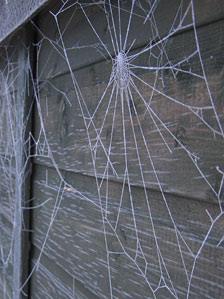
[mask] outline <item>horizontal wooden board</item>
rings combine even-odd
[[[222,167],[224,147],[223,137],[215,133],[220,131],[215,115],[216,111],[223,127],[223,83],[223,55],[224,41],[222,33],[223,20],[198,29],[198,35],[201,49],[200,53],[206,74],[206,79],[202,73],[202,67],[198,54],[181,65],[182,70],[191,71],[190,75],[180,71],[174,76],[172,71],[167,70],[159,73],[155,93],[146,84],[154,85],[156,73],[141,69],[136,69],[136,75],[133,79],[140,93],[132,89],[134,106],[125,100],[124,109],[124,115],[122,115],[122,101],[119,96],[115,114],[114,125],[112,130],[113,116],[115,108],[115,95],[111,99],[112,87],[106,93],[101,105],[97,106],[106,88],[112,68],[110,63],[102,62],[74,72],[75,77],[81,90],[82,96],[76,94],[70,74],[42,83],[40,92],[41,114],[45,128],[46,134],[55,162],[62,169],[95,176],[93,161],[94,156],[97,177],[103,177],[107,176],[111,179],[120,181],[124,180],[125,158],[127,155],[130,183],[136,185],[157,188],[161,185],[164,191],[215,201],[214,194],[220,188],[221,176],[216,167]],[[173,65],[192,54],[196,48],[194,32],[190,31],[170,39],[166,46],[166,51],[170,64]],[[44,138],[44,132],[40,130],[40,122],[36,111],[35,137],[39,142],[39,155],[50,156]],[[136,61],[136,65],[149,65],[147,52]],[[105,171],[108,163],[106,154],[111,146],[111,150],[108,175]],[[151,108],[154,114],[148,113],[146,104],[152,95]],[[216,109],[203,110],[203,107],[211,106],[210,92]],[[49,165],[51,161],[45,158],[40,161]],[[95,142],[100,131],[101,142]],[[202,112],[203,118],[199,118],[198,110]],[[123,118],[125,123],[125,137],[124,139]],[[109,143],[113,129],[113,141]],[[89,126],[87,132],[84,119]],[[192,73],[197,74],[204,78],[199,78]],[[141,169],[144,175],[144,181],[141,175]],[[194,155],[198,158],[197,163],[194,159]],[[155,49],[155,55],[160,51]],[[137,147],[139,152],[139,159],[137,155]],[[127,148],[125,156],[125,143]],[[136,141],[133,134],[134,129]]]
[[[168,289],[172,290],[178,298],[185,299],[195,255],[201,247],[209,229],[211,230],[195,265],[189,298],[194,299],[224,298],[223,277],[223,243],[219,244],[223,234],[223,215],[211,226],[210,214],[214,220],[219,211],[214,193],[219,190],[222,177],[216,167],[223,167],[223,137],[218,134],[223,127],[223,61],[224,57],[223,18],[223,6],[220,1],[194,1],[197,36],[190,26],[173,33],[171,29],[180,1],[157,1],[154,23],[143,24],[145,12],[140,8],[135,8],[128,38],[127,47],[135,40],[133,48],[128,55],[140,53],[149,42],[155,43],[171,31],[171,36],[131,62],[137,67],[132,69],[136,77],[132,76],[139,93],[132,88],[133,101],[128,96],[124,101],[119,93],[114,122],[112,126],[116,99],[115,94],[110,98],[113,87],[109,87],[103,98],[113,67],[101,43],[94,32],[94,28],[110,53],[114,55],[104,10],[100,4],[84,7],[84,12],[75,6],[58,15],[57,23],[47,7],[34,26],[39,33],[40,43],[38,62],[39,95],[41,111],[35,111],[35,138],[37,142],[33,181],[34,208],[33,213],[33,243],[36,262],[46,240],[38,271],[34,274],[32,286],[35,298],[72,297],[73,278],[86,289],[100,298],[111,298],[109,274],[111,278],[113,298],[153,298],[152,290],[163,283],[168,287],[160,289],[155,293],[157,299],[173,299]],[[131,1],[120,1],[122,8],[121,17],[123,36],[127,27]],[[65,60],[57,25],[63,33],[63,41],[68,53],[69,65]],[[174,25],[174,29],[190,1],[183,1],[182,11]],[[146,67],[169,66],[166,70],[154,71]],[[190,25],[192,18],[190,9],[183,25]],[[149,102],[152,96],[150,108],[155,114],[148,113],[144,101]],[[211,95],[214,102],[214,109],[202,109],[206,106],[211,106]],[[56,3],[50,10],[57,14],[59,7]],[[116,26],[118,22],[117,9],[113,6]],[[105,154],[111,148],[109,165]],[[56,218],[49,230],[53,214]],[[156,88],[154,94],[148,84]],[[147,11],[148,2],[142,1]],[[102,140],[96,143],[98,133]],[[216,111],[221,124],[217,124]],[[39,127],[42,120],[45,129]],[[199,157],[196,163],[192,155]],[[174,65],[180,70],[174,72]],[[192,156],[185,154],[188,149]],[[93,27],[89,24],[85,11]],[[109,251],[109,270],[107,260]],[[65,185],[62,178],[70,185]]]
[[[71,9],[66,9],[60,13],[61,2],[53,3],[53,7],[49,7],[38,17],[38,23],[33,24],[39,33],[40,39],[44,41],[40,44],[40,50],[38,58],[38,76],[39,80],[45,80],[62,74],[69,71],[68,66],[63,55],[62,44],[60,40],[59,29],[63,36],[64,45],[67,51],[70,67],[74,70],[94,63],[100,60],[104,60],[108,53],[102,45],[102,41],[105,44],[109,52],[113,53],[112,45],[106,19],[107,14],[110,15],[110,7],[106,6],[106,14],[102,5],[91,4],[86,6],[84,3],[90,1],[78,1],[83,4],[84,12],[80,9],[80,6],[69,1],[67,7],[71,5]],[[191,1],[187,0],[182,1],[174,0],[167,1],[163,0],[150,2],[144,1],[136,2],[133,12],[133,16],[129,32],[127,43],[127,50],[134,40],[134,49],[152,42],[169,34],[177,25],[181,18],[187,13],[182,25],[185,26],[192,23],[192,12],[189,6]],[[195,0],[194,3],[195,22],[197,27],[216,21],[224,17],[224,8],[220,0],[207,0],[203,1],[203,6],[200,0]],[[121,9],[121,23],[123,37],[126,34],[131,7],[131,1],[120,1]],[[118,16],[117,1],[111,1],[112,8],[114,19],[114,23],[118,33]],[[154,17],[151,22],[143,23],[152,7]],[[85,16],[85,13],[89,18],[89,22]],[[148,4],[153,2],[156,5]],[[89,24],[93,24],[93,29]],[[181,30],[177,31],[178,35]],[[53,17],[52,13],[57,17]]]
[[[80,282],[76,280],[67,273],[63,269],[59,267],[47,257],[43,255],[41,259],[41,262],[38,268],[38,271],[35,272],[32,278],[32,286],[31,290],[32,298],[51,298],[53,299],[58,297],[68,299],[66,298],[87,299],[98,299],[95,295],[86,289]],[[34,256],[38,258],[39,251],[35,247],[35,254]],[[33,266],[35,266],[36,261],[34,257]]]
[[[107,204],[105,200],[106,186],[101,187],[101,203],[106,212],[105,216],[106,224],[104,229],[99,199],[93,178],[67,172],[62,175],[69,184],[79,186],[78,191],[82,191],[88,200],[82,199],[68,187],[64,187],[64,194],[54,222],[49,232],[43,253],[46,257],[76,279],[101,298],[109,298],[108,268],[106,259],[105,236],[107,237],[108,248],[111,252],[110,257],[110,267],[114,298],[122,298],[124,292],[131,298],[153,298],[149,287],[142,276],[147,263],[147,277],[152,287],[156,287],[161,277],[158,262],[157,252],[152,227],[152,219],[155,227],[155,232],[163,260],[170,275],[170,280],[163,267],[164,278],[169,288],[171,280],[180,299],[186,297],[187,279],[180,253],[181,252],[189,275],[193,259],[184,242],[191,248],[193,254],[197,253],[211,224],[206,209],[214,218],[218,211],[216,205],[167,195],[165,202],[159,192],[148,191],[149,202],[152,218],[150,218],[146,200],[142,188],[132,187],[134,212],[132,208],[128,190],[124,189],[124,196],[120,209],[119,202],[122,184],[112,182]],[[219,219],[215,224],[197,261],[192,282],[192,298],[222,298],[224,293],[223,284],[223,247],[216,247],[222,236],[223,218]],[[34,181],[34,205],[37,206],[47,202],[39,208],[34,209],[33,226],[34,231],[33,238],[34,245],[40,250],[47,234],[58,192],[60,181],[55,171],[41,166],[36,166]],[[135,261],[137,239],[140,242],[145,259],[139,251]],[[184,239],[178,238],[181,251],[179,249],[173,223]],[[156,295],[160,298],[171,298],[167,292]],[[116,231],[112,229],[115,225],[119,213],[119,219]],[[172,217],[169,216],[166,204],[168,204]],[[134,218],[137,226],[134,226]],[[43,266],[47,267],[42,260]]]

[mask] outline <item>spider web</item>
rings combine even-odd
[[[61,1],[60,6],[49,12],[57,33],[46,34],[37,23],[32,22],[41,39],[35,46],[37,50],[37,69],[35,79],[29,63],[28,68],[34,92],[36,110],[38,117],[35,134],[31,133],[25,143],[30,145],[27,160],[32,159],[52,166],[57,175],[52,182],[48,170],[38,181],[39,189],[46,188],[55,195],[28,208],[35,211],[41,209],[48,220],[48,224],[36,229],[43,234],[38,241],[39,253],[27,278],[17,290],[22,291],[36,270],[40,270],[56,284],[67,297],[74,298],[75,294],[64,289],[41,264],[41,259],[45,252],[49,255],[49,236],[56,223],[58,213],[65,209],[63,204],[67,198],[75,200],[85,207],[84,202],[88,203],[88,207],[101,215],[100,225],[97,221],[93,230],[100,229],[105,257],[106,278],[108,289],[107,295],[98,287],[92,291],[103,298],[189,298],[197,292],[197,285],[203,254],[211,246],[218,252],[224,239],[222,228],[223,206],[222,202],[224,175],[222,168],[223,158],[209,152],[223,149],[223,131],[221,106],[214,96],[207,73],[198,33],[194,1],[180,1],[174,11],[169,10],[164,21],[157,16],[163,7],[160,1],[109,1]],[[56,141],[51,134],[55,128],[50,107],[50,91],[59,98],[59,136]],[[66,177],[63,169],[84,174],[95,179],[91,187],[83,186]],[[71,125],[71,130],[76,130],[76,139],[67,145],[63,144],[64,136],[70,132],[65,119],[72,112],[79,120]],[[96,65],[92,92],[87,91],[90,76],[84,67],[92,64]],[[199,207],[191,198],[203,198],[208,194],[211,202],[202,201],[198,215],[194,215],[193,210]],[[63,69],[71,90],[51,78],[60,77]],[[54,69],[48,68],[55,52],[59,59]],[[184,213],[180,197],[188,201],[189,214]],[[77,158],[65,158],[65,154],[77,153]],[[186,91],[184,84],[191,84],[191,94]],[[39,68],[43,56],[47,57],[45,65]],[[75,269],[70,275],[81,280]],[[74,19],[77,28],[71,36]],[[8,159],[1,162],[5,171]],[[18,265],[20,257],[15,257],[14,266]],[[200,234],[195,233],[196,225],[200,226]],[[8,147],[17,150],[17,145],[11,146],[11,138]],[[14,136],[14,129],[11,134],[4,131],[5,135]],[[189,39],[188,47],[182,36]],[[13,181],[6,178],[7,183],[14,185]],[[14,220],[15,227],[22,221]],[[177,266],[179,275],[173,273]],[[61,236],[64,241],[70,236]],[[86,278],[90,285],[92,278]],[[213,235],[219,232],[214,241]],[[18,140],[24,140],[24,134]]]

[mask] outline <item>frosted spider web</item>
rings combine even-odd
[[[101,222],[82,219],[88,235],[94,233],[102,239],[103,249],[101,264],[106,268],[105,275],[107,293],[98,286],[92,286],[91,291],[101,298],[197,298],[197,286],[204,257],[212,247],[221,257],[223,237],[223,208],[222,199],[224,177],[222,156],[213,158],[213,151],[223,149],[223,117],[219,103],[215,96],[207,73],[198,32],[194,1],[181,1],[164,21],[158,17],[162,0],[149,1],[61,1],[60,7],[50,11],[57,37],[46,34],[39,24],[32,22],[41,39],[36,43],[37,61],[35,79],[31,65],[27,66],[33,87],[38,123],[34,133],[30,133],[25,145],[30,144],[29,155],[26,160],[32,159],[51,166],[51,170],[46,170],[45,177],[40,176],[38,186],[50,194],[44,201],[40,201],[28,208],[48,219],[48,224],[36,229],[41,236],[37,241],[39,251],[29,275],[19,287],[16,283],[13,298],[17,298],[36,271],[40,271],[59,288],[61,297],[76,298],[75,287],[71,290],[65,289],[41,263],[42,256],[54,253],[49,237],[57,222],[58,213],[79,216],[76,211],[64,206],[68,198],[88,208],[92,218],[98,212],[101,216]],[[50,107],[52,100],[49,95],[50,91],[60,100],[58,114],[60,137],[50,135],[55,128],[54,112]],[[81,173],[91,178],[91,188],[66,177],[65,170],[76,174]],[[71,266],[67,268],[71,276],[91,286],[91,276],[83,275]],[[87,83],[92,79],[84,67],[92,64],[96,65],[91,92]],[[71,228],[67,223],[65,228],[61,228],[61,240],[69,243]],[[59,77],[64,72],[70,84],[64,86],[51,78]],[[48,69],[55,52],[60,58],[55,68]],[[64,118],[59,115],[79,120],[67,127]],[[43,54],[47,57],[44,66],[39,67]],[[49,173],[56,170],[56,177],[52,182]],[[199,290],[205,298],[213,298],[210,294]],[[195,201],[202,198],[201,211]],[[70,136],[70,141],[64,145],[65,135]],[[6,170],[6,160],[1,160],[2,168]],[[14,258],[14,265],[18,266],[19,256]],[[189,45],[181,38],[188,35]],[[181,196],[186,202],[187,214]],[[75,19],[77,29],[72,27]],[[10,143],[9,148],[18,149]],[[12,240],[16,238],[13,229]],[[49,291],[43,287],[46,296]],[[24,134],[18,140],[24,140]],[[84,250],[77,246],[75,250]],[[223,291],[222,286],[215,285]],[[14,182],[7,180],[10,185]],[[194,214],[196,208],[198,215]],[[11,250],[16,246],[16,241]]]

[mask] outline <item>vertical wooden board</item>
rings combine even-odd
[[[25,140],[28,127],[26,115],[30,108],[30,103],[27,97],[27,65],[28,51],[25,45],[28,32],[25,28],[18,32],[18,34],[1,44],[0,51],[1,58],[0,61],[0,125],[0,167],[1,171],[0,176],[0,182],[1,226],[2,230],[1,241],[1,268],[0,275],[2,280],[5,281],[5,287],[1,290],[4,293],[2,298],[19,298],[21,294],[20,289],[22,282],[22,277],[27,272],[27,253],[29,249],[27,241],[27,217],[23,215],[23,208],[25,204],[27,194],[25,188],[27,191],[26,180],[28,177],[27,168],[23,174],[23,169],[26,158],[24,157],[26,149]],[[27,290],[24,287],[23,291]]]
[[[7,95],[14,92],[18,90],[18,85],[20,80],[20,76],[19,76],[21,69],[18,67],[19,65],[18,57],[21,45],[21,31],[17,33],[19,34],[7,39],[5,42],[0,44],[0,80],[1,84],[0,91],[1,97],[7,97]],[[4,85],[7,84],[7,86]]]
[[[18,62],[19,53],[21,50],[19,46],[17,50],[13,47],[13,43],[9,43],[0,49],[1,60],[0,73],[0,112],[1,110],[0,141],[1,154],[0,161],[1,173],[0,192],[1,196],[0,197],[1,210],[0,214],[1,222],[1,237],[0,241],[1,251],[0,272],[2,298],[11,298],[13,289],[13,265],[11,253],[13,242],[13,226],[14,220],[13,218],[15,210],[15,180],[14,171],[15,160],[12,151],[12,141],[10,129],[10,124],[12,124],[9,119],[9,105],[13,102],[11,96],[16,91],[16,86],[12,83],[18,75],[18,72],[13,64],[17,64]],[[12,63],[11,73],[9,69]],[[14,41],[16,44],[17,38]]]
[[[1,246],[2,254],[0,262],[0,298],[7,299],[11,299],[12,297],[12,285],[13,267],[11,262],[10,261],[10,251],[12,244],[12,223],[9,223],[8,219],[4,218],[4,215],[0,215],[0,232],[1,230],[0,242]],[[7,266],[5,266],[5,263],[7,263]],[[8,258],[8,263],[7,261]]]
[[[12,298],[12,293],[11,286],[6,282],[10,281],[10,276],[9,278],[5,276],[3,279],[3,276],[0,280],[0,294],[1,298],[5,298],[10,299]]]

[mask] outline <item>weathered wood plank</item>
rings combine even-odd
[[[0,244],[2,253],[0,261],[0,298],[5,298],[9,299],[12,298],[12,285],[13,267],[11,262],[10,261],[10,256],[12,243],[13,233],[12,235],[13,230],[13,226],[11,222],[11,218],[9,222],[8,215],[6,214],[1,213],[0,218],[0,232],[1,230],[0,239]],[[6,264],[7,262],[7,267],[6,268]]]
[[[0,294],[1,298],[5,298],[8,299],[12,298],[12,292],[10,283],[11,279],[11,277],[10,275],[7,279],[6,275],[3,279],[3,277],[0,278]]]
[[[128,166],[132,199],[126,183],[121,204],[122,183],[125,175],[125,167],[121,104],[120,97],[117,109],[111,159],[118,176],[109,169],[109,183],[105,180],[96,182],[94,176],[103,177],[107,160],[100,144],[95,148],[89,148],[87,133],[78,101],[81,97],[77,98],[68,68],[64,60],[49,44],[48,38],[56,41],[58,37],[55,21],[45,11],[37,24],[47,37],[43,42],[38,59],[41,109],[47,135],[55,161],[60,168],[66,181],[82,192],[89,200],[82,199],[68,187],[64,187],[64,195],[56,217],[49,233],[40,266],[46,274],[46,269],[55,264],[54,276],[50,281],[41,271],[36,273],[33,280],[37,298],[43,298],[50,289],[50,297],[65,296],[61,293],[67,276],[67,288],[72,291],[72,280],[69,278],[74,277],[100,298],[110,298],[110,293],[105,236],[108,242],[113,298],[152,298],[150,287],[157,288],[162,275],[167,286],[178,294],[178,299],[186,298],[188,282],[193,263],[193,257],[198,251],[211,225],[206,209],[214,218],[218,213],[218,207],[211,193],[211,186],[218,190],[220,183],[220,177],[217,173],[216,166],[223,166],[223,140],[200,122],[199,117],[182,104],[200,107],[209,106],[209,96],[205,81],[200,78],[202,71],[198,54],[188,59],[180,66],[183,71],[173,75],[172,71],[159,72],[159,77],[150,107],[169,129],[175,137],[170,137],[156,118],[160,133],[137,93],[133,91],[134,105],[125,102],[125,117]],[[76,47],[76,50],[68,50],[70,65],[89,111],[82,105],[87,124],[94,112],[110,77],[112,66],[110,62],[103,62],[104,58],[95,44],[99,42],[80,11],[68,10],[58,18],[63,34],[66,48]],[[195,0],[195,8],[201,56],[216,109],[222,122],[223,72],[224,47],[223,28],[222,13],[223,7],[220,1],[214,2],[206,1],[202,4]],[[223,245],[216,247],[222,237],[223,216],[213,226],[206,243],[197,260],[192,282],[190,299],[214,298],[222,299],[224,295],[223,282]],[[34,205],[38,205],[50,200],[42,206],[34,210],[33,224],[34,232],[33,244],[38,255],[47,233],[60,185],[60,180],[52,167],[52,162],[49,158],[35,159],[34,194]],[[171,66],[191,55],[196,48],[194,32],[190,30],[170,38],[165,46]],[[160,36],[164,36],[169,31],[180,1],[160,1],[155,16]],[[136,37],[135,49],[130,55],[139,52],[144,45],[156,38],[149,25],[143,26],[141,18],[134,17],[133,26],[130,31],[128,46]],[[112,53],[111,45],[104,14],[98,7],[85,9],[97,31]],[[107,109],[111,87],[102,104],[94,115],[93,123],[89,123],[88,132],[93,146],[96,138],[96,128],[100,131]],[[111,125],[115,99],[114,96],[101,134],[102,142],[106,149],[110,148]],[[181,148],[182,144],[200,157],[198,164],[211,185],[205,184],[192,161]],[[155,73],[144,69],[134,69],[135,74],[142,80],[152,85],[155,80]],[[135,61],[136,65],[156,66],[157,61],[147,53]],[[203,113],[204,120],[215,130],[219,130],[214,116],[214,112],[207,111]],[[139,116],[145,138],[153,160],[154,169],[143,142],[134,109],[136,109]],[[134,80],[147,102],[152,94],[149,87]],[[132,129],[132,120],[137,139],[144,179],[142,180]],[[165,287],[156,293],[156,297],[162,299],[174,298]],[[39,153],[48,155],[42,134],[38,148]],[[165,194],[165,200],[160,192],[151,190],[152,187],[158,190],[158,181],[155,176],[155,168]],[[40,125],[36,111],[35,138],[39,137]],[[169,153],[161,138],[160,132],[173,152]],[[158,56],[161,52],[161,48],[157,47],[149,53]],[[164,265],[159,269],[158,248]],[[95,154],[96,172],[94,172],[91,154]],[[102,183],[100,190],[101,198],[100,202],[96,183]],[[167,96],[179,100],[179,104],[171,102]],[[122,20],[127,20],[127,13],[122,11]],[[135,254],[140,243],[142,251]],[[189,70],[200,76],[188,75]],[[215,23],[200,28],[200,26],[216,21]],[[164,54],[161,64],[167,62]],[[194,200],[190,197],[204,199],[204,201]],[[150,285],[145,282],[144,271]],[[126,1],[125,5],[129,9],[130,2]],[[191,22],[189,13],[186,23]],[[62,285],[53,288],[60,281]],[[146,185],[147,196],[143,190]],[[173,194],[182,194],[181,198]],[[68,98],[73,106],[68,105]],[[185,7],[189,2],[183,1]],[[57,47],[62,45],[59,40]],[[185,244],[191,248],[191,253]],[[117,221],[117,228],[113,229]],[[156,247],[155,236],[158,243]]]
[[[152,287],[156,288],[161,276],[158,264],[157,251],[153,234],[151,221],[143,189],[132,186],[132,193],[134,205],[134,217],[136,221],[137,230],[133,222],[133,213],[128,190],[125,189],[121,208],[119,210],[119,201],[122,185],[118,183],[111,183],[111,192],[108,197],[105,232],[104,234],[102,219],[98,200],[93,178],[70,173],[65,173],[65,179],[71,184],[75,182],[92,203],[79,198],[70,190],[65,188],[65,192],[57,215],[49,233],[44,251],[44,255],[84,284],[89,289],[101,298],[109,298],[109,287],[105,243],[105,233],[108,241],[108,250],[117,254],[110,254],[110,264],[114,298],[122,298],[125,291],[132,298],[150,298],[152,294],[149,288],[137,266],[144,272],[146,264],[143,256],[139,251],[136,263],[128,257],[135,258],[137,239],[140,243],[147,263],[147,277]],[[166,205],[159,192],[148,191],[150,206],[157,239],[162,256],[176,290],[180,299],[186,297],[187,279],[184,270],[173,225],[173,221],[194,254],[196,254],[210,226],[210,222],[206,209],[215,217],[218,211],[216,205],[167,195],[166,200],[170,208],[172,218],[169,217]],[[192,286],[192,298],[209,298],[210,294],[216,298],[222,298],[224,293],[223,284],[223,269],[222,265],[224,251],[222,247],[216,247],[222,235],[223,218],[215,224],[206,244],[197,261]],[[49,168],[47,176],[45,167],[36,167],[34,190],[35,205],[39,205],[48,199],[51,199],[39,209],[35,209],[34,216],[34,245],[40,249],[46,236],[57,194],[57,189],[60,182],[55,172]],[[189,274],[192,266],[193,259],[184,243],[180,240],[181,251]],[[103,207],[105,206],[106,183],[101,191]],[[118,213],[120,214],[117,228],[114,232],[108,224],[115,225]],[[169,287],[170,281],[164,269],[164,279]],[[170,298],[165,294],[158,294],[159,298]],[[220,266],[217,268],[217,260]]]
[[[85,11],[94,27],[99,37],[95,35],[79,5],[74,6],[60,14],[58,14],[61,3],[56,2],[40,15],[36,27],[39,28],[40,37],[43,41],[41,48],[39,59],[39,80],[45,80],[60,75],[69,71],[65,59],[60,55],[63,54],[57,24],[51,13],[57,14],[57,19],[59,27],[62,33],[70,65],[73,70],[92,64],[100,60],[104,60],[108,55],[102,45],[102,41],[111,53],[113,53],[113,49],[106,19],[106,15],[102,5],[90,5],[90,7],[83,5]],[[132,42],[135,41],[134,46],[136,48],[144,45],[163,37],[169,33],[171,29],[175,27],[184,15],[190,3],[190,0],[185,0],[181,2],[177,0],[163,1],[157,1],[154,10],[154,18],[152,23],[148,22],[144,23],[146,17],[151,8],[151,4],[146,1],[140,1],[142,9],[137,1],[136,2],[127,43],[127,48],[129,48]],[[200,0],[194,1],[194,8],[197,27],[224,18],[224,7],[221,0],[209,0],[203,1],[203,6]],[[131,1],[120,1],[121,9],[122,30],[123,36],[125,36],[131,8]],[[111,1],[113,10],[115,27],[118,27],[118,16],[117,1]],[[192,14],[190,8],[183,23],[183,26],[192,23]],[[108,6],[108,14],[110,14]],[[84,3],[85,1],[79,2]]]
[[[8,284],[4,288],[5,295],[1,298],[8,298],[7,292],[11,293],[10,298],[19,298],[23,274],[27,277],[27,253],[29,249],[27,238],[27,218],[23,214],[23,209],[26,199],[28,186],[25,186],[28,176],[27,169],[24,169],[26,147],[25,143],[26,133],[31,128],[28,128],[28,123],[26,119],[30,106],[29,98],[27,98],[27,57],[28,53],[25,46],[26,42],[30,43],[28,31],[24,28],[18,34],[15,38],[12,38],[0,48],[1,53],[0,74],[0,179],[1,231],[1,267],[0,276],[2,281],[6,280]],[[24,287],[23,291],[27,291]]]
[[[1,7],[0,14],[0,41],[1,43],[11,34],[16,30],[32,16],[39,8],[45,4],[46,4],[47,0],[30,0],[26,1],[22,0],[16,1],[9,1],[1,0],[0,3]]]
[[[38,271],[35,272],[32,278],[32,298],[53,298],[51,299],[58,298],[69,298],[74,299],[72,298],[81,299],[98,299],[95,295],[86,289],[80,282],[76,280],[65,271],[59,267],[47,257],[43,255],[41,259],[41,262],[38,268]],[[35,248],[35,257],[38,258],[39,251]],[[33,260],[33,265],[35,265],[36,259]]]
[[[172,72],[168,70],[162,73],[157,85],[158,92],[154,92],[150,108],[155,112],[154,121],[147,111],[144,102],[137,92],[132,91],[135,105],[146,142],[142,137],[137,118],[131,107],[125,103],[125,120],[128,163],[130,182],[136,185],[145,185],[149,187],[158,188],[158,181],[145,145],[149,149],[160,183],[165,191],[210,200],[213,196],[211,189],[218,190],[221,178],[216,169],[217,165],[222,167],[224,147],[223,138],[214,134],[214,130],[219,130],[212,110],[205,110],[202,115],[207,126],[200,120],[198,115],[183,104],[187,104],[196,107],[210,106],[209,92],[213,94],[215,109],[220,116],[221,123],[223,123],[223,105],[222,101],[223,91],[223,58],[224,39],[221,33],[223,26],[223,20],[199,29],[198,33],[201,49],[201,54],[208,80],[201,79],[192,75],[179,72],[175,79]],[[94,175],[91,153],[96,154],[96,172],[99,177],[103,177],[108,162],[104,152],[109,150],[115,101],[114,96],[101,133],[102,143],[98,142],[97,151],[90,150],[88,136],[70,74],[54,79],[50,84],[46,81],[41,90],[41,106],[47,137],[52,149],[55,160],[60,168],[89,175]],[[80,88],[89,113],[82,104],[87,123],[93,114],[104,91],[111,72],[111,67],[109,63],[101,62],[86,69],[82,69],[74,73]],[[121,108],[122,101],[118,98],[111,153],[110,158],[116,172],[117,176],[109,169],[108,175],[110,179],[123,181],[125,164],[123,128]],[[188,56],[195,50],[195,42],[193,30],[170,40],[167,46],[167,54],[172,65]],[[110,88],[98,110],[93,117],[94,126],[90,123],[88,132],[93,147],[96,143],[96,128],[99,133],[103,123],[111,93]],[[192,73],[201,74],[201,66],[198,54],[183,65],[183,69],[188,70],[190,64]],[[143,70],[137,70],[136,75],[147,84],[153,85],[155,78],[155,73]],[[142,96],[147,103],[152,95],[152,90],[138,80],[134,78]],[[143,182],[138,164],[136,145],[133,136],[132,121],[133,123],[138,145],[144,178]],[[138,65],[147,65],[148,55],[144,55],[138,60]],[[200,158],[196,163],[187,155],[186,149]],[[37,117],[36,138],[38,138],[40,128]],[[161,137],[161,133],[172,152],[170,153]],[[202,170],[203,176],[198,172],[196,165]],[[173,102],[170,98],[180,101],[178,103]],[[173,136],[166,132],[168,127]],[[71,108],[68,103],[65,94],[71,103]],[[132,109],[132,116],[129,115],[129,108]],[[180,144],[184,144],[185,150],[182,149]],[[207,81],[209,85],[209,91],[206,86]],[[208,183],[203,179],[208,178]],[[179,144],[175,138],[179,138]],[[48,162],[42,160],[42,164]],[[45,140],[41,139],[40,143]]]

